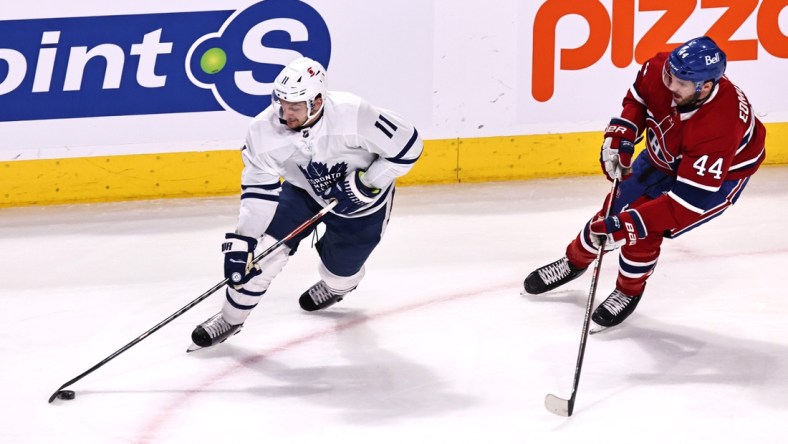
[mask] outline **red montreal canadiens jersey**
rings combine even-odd
[[[643,65],[624,100],[621,117],[635,124],[639,134],[644,134],[645,146],[652,164],[665,173],[676,177],[676,183],[670,192],[638,209],[649,232],[663,232],[679,227],[687,220],[705,212],[703,202],[712,193],[718,191],[724,181],[742,179],[754,174],[765,157],[765,127],[756,117],[753,109],[743,92],[724,76],[713,89],[708,99],[697,108],[686,110],[677,108],[673,100],[673,94],[664,84],[662,78],[663,68],[669,52],[658,54]]]

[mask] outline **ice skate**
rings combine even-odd
[[[193,342],[186,351],[189,352],[212,346],[223,342],[231,336],[238,333],[241,329],[243,324],[232,325],[225,321],[220,312],[205,321],[196,327],[192,333],[191,337]]]
[[[592,315],[592,321],[599,326],[594,332],[599,332],[605,329],[618,325],[624,321],[627,317],[633,313],[640,300],[642,295],[633,296],[629,296],[616,289],[596,308]]]
[[[568,260],[566,256],[554,262],[539,268],[528,275],[524,282],[524,287],[526,292],[532,294],[540,294],[552,290],[573,280],[580,276],[585,272],[587,268],[578,268],[572,265]]]
[[[299,303],[302,309],[306,311],[315,311],[324,309],[342,300],[345,294],[346,294],[353,289],[349,290],[342,294],[337,294],[332,291],[323,280],[321,280],[310,288],[300,296]]]

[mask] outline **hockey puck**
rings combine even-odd
[[[62,390],[58,392],[57,396],[59,399],[66,400],[73,400],[75,397],[75,392],[71,390]]]

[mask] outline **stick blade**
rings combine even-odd
[[[548,411],[557,415],[567,417],[571,416],[571,405],[569,400],[565,400],[552,394],[548,394],[545,398],[545,406]]]

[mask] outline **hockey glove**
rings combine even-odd
[[[629,121],[619,118],[612,118],[604,134],[604,141],[600,155],[600,162],[603,171],[608,180],[612,181],[614,177],[618,177],[623,180],[629,177],[632,173],[632,157],[634,153],[634,142],[637,136],[637,127]]]
[[[333,198],[337,200],[337,205],[333,208],[333,213],[349,215],[360,210],[374,202],[376,196],[381,190],[369,187],[362,180],[365,171],[360,170],[355,170],[350,172],[325,192],[323,197],[327,200]]]
[[[616,248],[620,247],[626,244],[631,246],[636,244],[638,240],[646,237],[647,232],[640,216],[636,211],[628,210],[619,214],[595,221],[589,227],[592,242],[596,248],[599,248],[602,238],[607,237],[605,249]]]
[[[224,266],[224,275],[229,281],[230,285],[236,288],[240,287],[254,277],[262,273],[260,269],[256,264],[253,264],[254,252],[258,241],[253,238],[233,233],[226,233],[225,240],[222,245],[222,251],[225,255]]]

